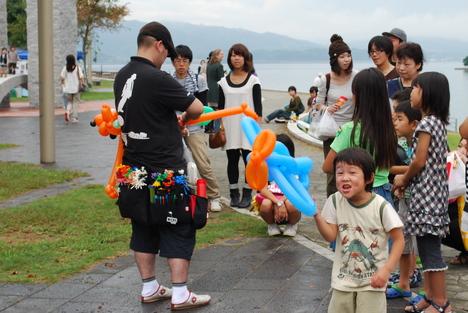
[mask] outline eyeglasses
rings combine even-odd
[[[178,64],[182,64],[186,65],[186,64],[190,63],[188,59],[174,59],[174,62]]]
[[[385,51],[383,50],[371,50],[367,53],[370,55],[377,54],[379,54]]]

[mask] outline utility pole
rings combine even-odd
[[[55,123],[54,90],[54,69],[53,28],[53,5],[52,0],[40,0],[38,3],[38,37],[39,71],[39,105],[40,111],[39,115],[40,119],[40,153],[41,163],[55,163]]]

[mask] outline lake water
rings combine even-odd
[[[286,93],[289,86],[294,85],[298,91],[307,93],[319,71],[325,74],[330,71],[330,67],[328,63],[303,63],[299,64],[287,63],[256,63],[255,68],[261,83],[263,89],[281,90]],[[459,125],[468,115],[468,71],[460,70],[454,70],[463,66],[462,62],[428,62],[423,65],[423,72],[430,71],[434,71],[442,73],[448,78],[450,84],[451,98],[451,125],[448,126],[449,130],[457,130]],[[375,66],[370,59],[368,62],[354,62],[354,68],[358,70]],[[123,65],[102,65],[102,71],[118,71]],[[167,60],[161,69],[172,73],[173,68],[169,60]],[[192,63],[192,69],[196,71],[200,60],[194,60]],[[92,70],[97,71],[101,69],[101,65],[95,63]],[[225,69],[229,69],[227,64],[223,64]]]

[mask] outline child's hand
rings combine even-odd
[[[370,285],[374,288],[381,288],[386,286],[390,274],[391,273],[383,268],[382,268],[375,272],[371,279]]]

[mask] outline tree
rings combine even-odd
[[[468,56],[464,58],[463,62],[465,66],[468,66]]]
[[[124,17],[128,15],[130,11],[127,7],[127,4],[123,5],[118,5],[118,0],[77,0],[76,5],[77,9],[78,29],[78,36],[82,43],[83,58],[85,71],[85,76],[88,83],[91,79],[92,67],[92,62],[88,59],[92,54],[92,42],[95,37],[95,30],[99,28],[108,31],[116,31],[122,27],[120,24]]]
[[[7,12],[8,34],[8,44],[13,45],[21,49],[27,49],[27,37],[26,14],[26,0],[7,0]]]

